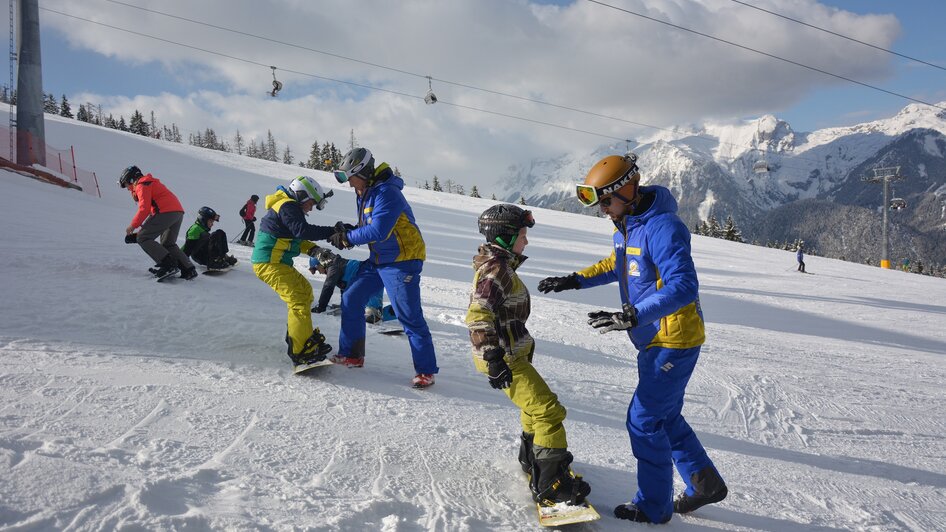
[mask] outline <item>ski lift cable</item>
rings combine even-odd
[[[773,15],[823,32],[891,54],[919,63],[935,68],[946,71],[945,67],[913,57],[885,48],[845,35],[808,23],[798,19],[757,6],[748,3],[740,0],[731,0],[732,2]]]
[[[104,0],[104,1],[168,17],[265,41],[336,58],[411,76],[425,78],[449,85],[560,109],[646,128],[673,133],[678,133],[674,128],[663,127],[604,114],[524,96],[517,95],[464,83],[448,80],[350,57],[243,31],[135,5],[118,0]],[[689,135],[688,137],[740,148],[747,148],[754,151],[760,151],[756,147],[728,142],[711,137],[700,135]],[[819,160],[798,156],[793,157],[817,162]]]
[[[248,59],[170,40],[144,33],[140,31],[134,31],[108,24],[61,12],[50,8],[40,7],[42,10],[124,32],[187,48],[249,64],[266,67],[271,67],[271,65]],[[513,119],[601,137],[616,140],[624,141],[627,137],[619,137],[606,134],[528,118],[466,105],[438,100],[442,104],[455,107]],[[313,78],[392,94],[424,101],[424,97],[389,89],[348,81],[333,78],[296,70],[281,68],[282,71]]]
[[[272,65],[192,45],[187,44],[137,31],[133,31],[125,28],[40,6],[41,10],[134,35],[148,38],[158,41],[253,65],[270,68]],[[603,133],[571,127],[490,110],[446,101],[438,100],[438,103],[445,105],[517,120],[591,135],[621,141],[628,141],[627,137],[619,137]],[[280,68],[285,72],[327,81],[396,95],[424,101],[424,97],[390,89],[333,78],[296,70]],[[742,148],[746,146],[725,142],[721,142],[716,139],[695,135],[690,137],[710,141],[714,141]],[[795,155],[789,159],[808,160],[821,163],[821,161],[811,158]],[[802,170],[810,170],[788,164],[780,164],[781,167]],[[717,157],[736,161],[738,157],[717,155]],[[669,131],[674,130],[653,126],[648,126]],[[761,148],[749,147],[753,151],[759,151]]]
[[[656,18],[624,8],[619,7],[597,0],[585,0],[592,3],[642,18],[710,39],[787,63],[842,80],[885,93],[904,99],[923,104],[939,109],[946,110],[946,108],[935,104],[886,89],[831,72],[770,53],[705,33]]]

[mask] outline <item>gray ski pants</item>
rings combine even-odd
[[[189,259],[181,250],[176,243],[182,224],[184,212],[168,212],[151,216],[144,223],[138,232],[137,241],[140,246],[152,259],[156,264],[160,264],[166,255],[170,253],[182,268],[190,268],[194,266]],[[156,241],[160,236],[160,244]]]

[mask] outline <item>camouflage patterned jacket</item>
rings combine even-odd
[[[507,361],[521,357],[531,358],[535,343],[525,325],[531,311],[529,291],[514,270],[526,260],[526,256],[516,255],[493,244],[482,244],[473,260],[474,276],[466,322],[469,329],[474,357],[483,359],[484,353],[498,346],[504,350]]]

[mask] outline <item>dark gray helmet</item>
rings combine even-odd
[[[118,183],[121,188],[125,188],[136,181],[143,176],[141,171],[136,165],[131,165],[124,170],[121,174]]]
[[[530,228],[534,226],[535,222],[532,212],[511,204],[498,204],[487,209],[479,216],[478,221],[479,232],[484,235],[489,243],[494,243],[506,249],[511,249],[521,228],[525,227]]]
[[[361,147],[353,149],[346,153],[334,174],[339,183],[346,183],[350,177],[357,176],[372,182],[374,177],[375,167],[375,162],[372,153],[368,149]]]

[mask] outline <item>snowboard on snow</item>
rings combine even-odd
[[[155,276],[155,280],[160,283],[165,281],[169,279],[176,278],[179,276],[180,272],[178,269],[174,269],[162,276]]]
[[[234,266],[230,266],[220,269],[206,269],[205,271],[201,272],[203,275],[207,275],[214,276],[223,274],[232,270]]]
[[[589,502],[585,501],[578,505],[570,505],[567,503],[561,503],[548,507],[536,504],[538,515],[540,525],[548,527],[560,526],[595,521],[600,519],[600,515]]]
[[[368,324],[366,329],[388,336],[395,336],[404,334],[404,330],[399,323],[388,323],[382,322],[377,324]]]
[[[334,364],[330,359],[326,358],[326,359],[311,363],[307,364],[303,364],[295,365],[293,369],[293,374],[297,375],[305,373],[312,369],[325,366],[330,366]]]
[[[600,515],[587,499],[576,505],[571,505],[566,502],[559,503],[552,506],[546,506],[536,503],[539,524],[543,526],[550,527],[569,525],[595,521],[600,519]],[[531,485],[531,476],[527,472],[526,477]]]

